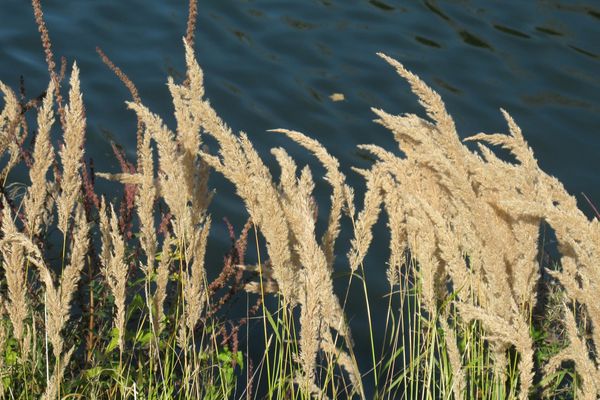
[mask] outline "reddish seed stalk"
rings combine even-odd
[[[137,88],[133,82],[126,73],[122,71],[119,67],[115,65],[112,61],[104,52],[100,47],[96,47],[96,51],[99,55],[104,64],[116,75],[128,90],[131,96],[133,101],[138,104],[141,104],[141,99],[138,92]],[[139,154],[140,147],[142,143],[142,139],[143,125],[140,119],[138,117],[137,121],[136,140],[136,148]],[[139,164],[138,167],[139,170]]]
[[[41,36],[42,45],[44,49],[46,64],[47,62],[48,70],[51,79],[55,85],[55,94],[61,125],[65,127],[65,114],[63,106],[63,100],[60,91],[60,81],[59,77],[56,73],[56,64],[54,60],[54,55],[52,51],[52,45],[48,31],[43,17],[43,13],[40,0],[32,0],[32,5],[34,12],[35,21]],[[61,69],[61,76],[62,74],[62,67]]]

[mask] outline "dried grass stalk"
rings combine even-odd
[[[38,131],[35,142],[33,153],[33,164],[29,172],[31,184],[24,202],[24,206],[29,232],[34,235],[40,235],[43,224],[48,218],[52,207],[48,198],[50,187],[47,177],[48,172],[54,161],[54,150],[50,138],[51,131],[54,120],[53,104],[54,100],[53,93],[53,82],[49,85],[41,107],[38,112],[37,119]]]
[[[61,189],[61,193],[57,201],[58,213],[58,227],[66,238],[68,232],[68,227],[72,211],[79,195],[82,181],[80,173],[81,163],[84,153],[83,147],[86,124],[84,108],[80,89],[79,70],[76,64],[74,64],[72,70],[70,81],[69,103],[65,108],[64,142],[62,148],[59,152],[62,166]]]
[[[7,333],[4,324],[0,324],[0,351],[4,353],[5,349],[7,340],[10,336]],[[4,318],[6,313],[5,306],[5,302],[4,298],[0,294],[0,318]],[[0,370],[4,370],[5,366],[5,362],[4,357],[0,357]],[[0,396],[4,396],[4,385],[0,385]]]
[[[139,165],[142,170],[137,172],[140,178],[136,201],[141,233],[140,244],[146,255],[147,259],[147,263],[145,270],[147,276],[152,276],[154,269],[157,241],[154,218],[154,206],[157,193],[154,177],[154,169],[150,139],[150,134],[145,130],[140,151],[140,160]]]
[[[192,238],[190,238],[190,246],[185,249],[189,252],[186,256],[186,260],[193,260],[189,264],[183,282],[183,295],[185,302],[185,323],[188,331],[193,332],[194,329],[204,311],[207,300],[206,291],[206,280],[204,264],[204,259],[211,221],[209,216],[202,223],[200,228],[196,229]]]
[[[318,159],[326,170],[325,180],[331,185],[333,192],[331,198],[331,207],[328,220],[328,227],[321,240],[321,246],[325,254],[327,261],[328,268],[332,271],[334,260],[334,248],[336,240],[340,232],[340,221],[344,207],[348,210],[354,210],[352,189],[345,182],[345,175],[339,171],[339,163],[337,159],[329,154],[325,148],[317,141],[308,137],[300,132],[283,129],[275,129],[271,131],[284,134],[314,154]]]
[[[501,376],[505,364],[507,348],[514,346],[520,354],[520,398],[526,398],[533,381],[533,346],[529,331],[530,312],[536,301],[536,289],[539,279],[539,267],[536,260],[540,216],[514,217],[500,204],[507,199],[538,201],[548,192],[539,185],[540,181],[549,182],[547,178],[540,179],[539,169],[516,124],[504,111],[512,135],[476,135],[472,140],[482,140],[501,145],[513,153],[519,164],[513,164],[501,161],[488,149],[482,146],[480,155],[471,152],[459,140],[454,123],[439,95],[395,60],[380,54],[409,83],[433,123],[412,115],[394,116],[377,109],[372,110],[380,117],[377,121],[392,132],[406,158],[401,158],[373,145],[360,146],[379,159],[370,171],[359,171],[368,179],[365,205],[355,224],[355,237],[349,257],[353,270],[362,261],[372,237],[370,231],[377,218],[382,203],[388,215],[391,234],[391,256],[388,277],[392,285],[399,281],[398,273],[406,250],[417,260],[419,283],[423,304],[428,313],[435,313],[437,304],[452,294],[460,319],[465,322],[479,319],[483,324]],[[456,346],[449,346],[453,365],[459,377],[461,372]],[[460,378],[454,395],[462,391]]]
[[[74,351],[76,347],[71,347],[67,352],[63,354],[60,360],[59,366],[57,370],[53,371],[52,375],[44,393],[41,397],[41,400],[54,400],[59,398],[59,392],[60,384],[64,376],[65,371],[68,365]]]
[[[0,245],[0,250],[3,259],[2,263],[8,291],[8,301],[4,304],[12,325],[14,337],[23,345],[24,333],[24,322],[28,315],[27,284],[25,256],[25,249],[20,244],[11,242],[2,241]],[[10,207],[5,200],[1,202],[2,209],[2,233],[4,238],[15,236],[18,232],[14,222],[10,211]]]
[[[119,232],[118,226],[118,222],[114,208],[110,205],[110,218],[107,217],[106,203],[102,200],[100,212],[100,229],[102,233],[102,272],[114,297],[116,310],[114,322],[119,332],[118,346],[121,353],[124,351],[125,321],[126,305],[125,307],[127,283],[128,267],[125,261],[125,244],[123,239]]]
[[[60,284],[56,286],[50,270],[45,264],[38,250],[34,252],[35,258],[29,258],[39,270],[40,277],[46,288],[46,307],[48,311],[48,322],[46,328],[50,342],[52,345],[55,358],[59,360],[62,353],[64,344],[62,335],[62,331],[70,317],[70,303],[76,291],[84,265],[89,243],[88,234],[88,226],[82,208],[78,205],[75,209],[75,226],[69,263],[64,269],[60,278]],[[29,247],[28,251],[33,251]]]
[[[0,178],[4,179],[16,164],[19,161],[20,153],[19,143],[23,140],[22,136],[28,133],[22,129],[22,123],[21,106],[14,92],[6,85],[0,82],[0,90],[4,96],[5,105],[0,116],[0,154],[8,153],[10,158],[0,174]]]
[[[171,248],[173,244],[173,240],[168,235],[163,242],[160,260],[156,272],[156,287],[153,296],[153,303],[156,310],[156,314],[157,330],[160,331],[164,328],[164,305],[167,295],[167,288],[169,276],[169,268],[172,260],[171,257]]]
[[[282,167],[282,175],[279,186],[275,185],[269,171],[244,133],[236,137],[218,116],[207,100],[192,103],[200,118],[199,123],[205,131],[216,139],[220,147],[219,158],[202,152],[202,158],[206,163],[220,172],[235,185],[238,193],[245,203],[251,218],[265,236],[272,267],[272,275],[285,300],[292,306],[300,302],[301,309],[300,358],[304,376],[300,379],[307,388],[313,387],[316,367],[316,355],[322,345],[321,337],[326,329],[334,329],[349,339],[349,334],[341,307],[333,289],[331,270],[333,263],[333,246],[338,233],[342,207],[351,197],[351,191],[344,183],[343,175],[339,173],[337,161],[332,157],[316,142],[297,132],[282,131],[314,152],[329,172],[327,177],[334,189],[334,196],[329,227],[321,246],[315,236],[316,210],[312,194],[314,183],[309,169],[305,168],[297,179],[294,161],[281,149],[272,150]],[[198,99],[204,95],[201,70],[194,58],[191,47],[186,42],[186,57],[191,94]],[[171,83],[172,91],[181,98],[182,88],[176,88]],[[350,369],[349,374],[356,374],[356,369]],[[355,376],[354,381],[359,383],[359,377]]]

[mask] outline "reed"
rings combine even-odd
[[[404,156],[371,143],[359,147],[376,158],[368,169],[354,169],[366,182],[362,209],[356,209],[354,189],[348,184],[339,162],[317,141],[298,131],[274,129],[311,153],[324,168],[331,195],[330,209],[319,208],[313,195],[316,181],[309,166],[300,166],[283,147],[270,150],[274,161],[259,154],[245,132],[236,133],[222,120],[205,95],[203,72],[194,56],[193,43],[197,3],[191,0],[184,48],[187,69],[184,83],[168,78],[176,125],[173,129],[143,104],[133,82],[99,49],[100,56],[130,90],[133,100],[126,105],[138,117],[136,166],[115,150],[123,171],[92,173],[84,165],[86,120],[78,66],[73,63],[67,104],[63,108],[60,82],[39,0],[32,1],[51,80],[40,104],[24,107],[10,87],[0,83],[5,102],[0,117],[0,151],[3,156],[3,180],[21,162],[30,170],[25,197],[2,196],[0,251],[0,398],[59,398],[76,396],[102,398],[428,398],[597,398],[600,394],[598,359],[600,307],[594,300],[600,279],[595,263],[600,255],[600,224],[589,220],[557,179],[543,173],[514,118],[502,109],[509,133],[477,134],[462,141],[440,95],[399,62],[383,54],[378,54],[408,83],[427,115],[396,115],[374,108],[377,121],[391,132]],[[213,224],[209,208],[214,194],[208,183],[212,170],[230,180],[249,217],[238,238],[228,223],[232,246],[215,281],[209,281],[205,257]],[[390,240],[386,271],[389,287],[385,326],[377,326],[371,316],[370,274],[384,267],[367,262],[370,243],[380,235],[372,229],[380,218],[386,218]],[[335,275],[348,276],[346,296],[364,296],[364,315],[355,316],[370,326],[372,366],[359,364],[343,300],[334,289]],[[555,232],[561,259],[553,266],[539,263],[541,225],[546,224]],[[124,184],[124,206],[96,194],[89,174]],[[344,217],[353,231],[347,258],[335,254]],[[29,134],[25,114],[32,109],[37,112],[37,135],[32,150],[23,145]],[[246,317],[233,317],[224,305],[246,300]],[[255,361],[241,349],[259,346],[265,355]],[[508,151],[515,161],[502,161],[493,150],[496,145]],[[63,242],[59,256],[52,252],[57,228]],[[316,234],[319,215],[328,221],[323,235]],[[244,255],[253,238],[256,258]],[[375,346],[375,332],[383,332],[384,345]],[[62,146],[55,152],[54,135],[60,131]],[[205,147],[205,136],[214,138],[216,148]],[[268,167],[272,161],[280,168],[276,178]],[[82,273],[88,266],[88,283],[82,285]],[[477,151],[470,150],[463,141],[476,142]],[[56,105],[62,123],[54,127]]]

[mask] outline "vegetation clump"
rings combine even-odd
[[[0,251],[0,399],[84,397],[89,398],[370,398],[528,398],[532,396],[594,399],[599,397],[600,306],[595,298],[600,278],[595,262],[600,256],[600,224],[584,215],[560,182],[542,171],[515,120],[502,109],[510,134],[478,134],[464,140],[477,143],[474,152],[462,142],[440,96],[396,60],[379,53],[408,83],[426,112],[427,119],[411,114],[396,116],[376,108],[377,121],[393,134],[403,157],[371,143],[359,146],[376,158],[370,169],[355,169],[367,181],[362,210],[356,210],[353,188],[349,186],[337,160],[319,142],[302,133],[284,129],[273,130],[307,149],[322,165],[332,192],[324,235],[317,235],[316,220],[321,210],[313,199],[314,177],[309,166],[301,168],[283,148],[271,149],[281,172],[276,180],[246,134],[233,132],[206,99],[202,70],[194,57],[193,42],[197,3],[190,0],[188,28],[184,43],[187,72],[185,82],[168,81],[177,126],[174,130],[143,104],[132,81],[98,48],[101,57],[131,91],[133,101],[126,104],[138,117],[137,160],[133,164],[114,146],[122,171],[96,173],[85,157],[86,115],[77,64],[71,66],[67,101],[60,95],[67,63],[57,72],[39,0],[31,0],[51,75],[45,94],[28,102],[0,82],[5,104],[0,115],[0,152],[3,156]],[[204,261],[212,222],[209,209],[213,196],[207,178],[214,170],[234,185],[249,218],[238,236],[227,222],[233,245],[216,280],[209,281]],[[389,302],[385,326],[374,326],[365,275],[380,266],[363,262],[376,233],[372,228],[385,212],[390,235],[388,268]],[[334,289],[334,272],[348,271],[348,289],[357,279],[365,299],[365,317],[371,330],[371,365],[359,364],[343,300]],[[561,258],[552,266],[540,263],[540,227],[547,225],[555,233]],[[264,350],[262,360],[252,360],[240,345],[240,331],[254,318],[262,331],[245,341]],[[108,200],[95,192],[95,177],[123,183],[123,201]],[[6,183],[12,169],[24,164],[30,179],[22,196],[11,194]],[[354,229],[347,260],[334,254],[344,217]],[[245,296],[249,299],[245,318],[233,318],[223,306]],[[36,110],[35,141],[27,147],[29,111]],[[378,355],[373,342],[374,330],[385,330],[385,345]],[[507,150],[515,161],[504,161],[492,150],[495,145]],[[256,260],[245,260],[249,240],[255,240]],[[218,146],[209,150],[203,143],[208,134]],[[54,134],[61,130],[60,147],[55,148]]]

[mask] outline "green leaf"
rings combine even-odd
[[[152,338],[153,336],[152,332],[148,330],[149,331],[139,331],[135,339],[135,342],[140,344],[143,346],[148,344]]]
[[[244,366],[243,361],[243,353],[240,351],[238,351],[235,355],[237,365],[239,365],[242,370]]]
[[[220,351],[217,357],[220,362],[225,363],[231,363],[232,360],[231,353],[229,350]]]
[[[88,379],[92,379],[100,376],[102,372],[102,368],[100,366],[96,366],[86,370],[85,373],[85,374]]]
[[[137,310],[145,310],[146,305],[142,297],[139,293],[135,295],[130,303],[127,308],[127,313],[126,320],[129,320],[134,312]]]
[[[116,348],[117,348],[119,340],[119,329],[115,327],[111,331],[111,340],[108,345],[105,351],[105,355],[111,352]]]

